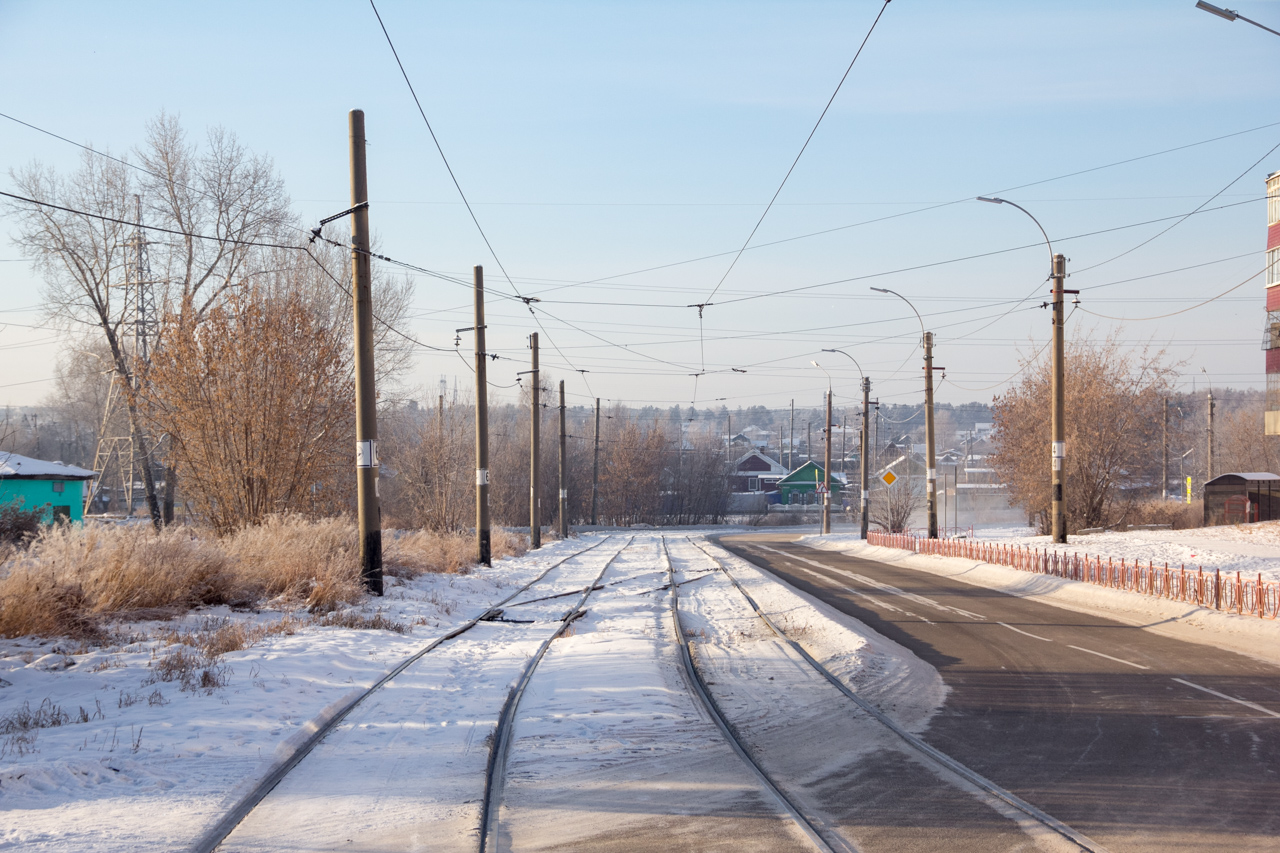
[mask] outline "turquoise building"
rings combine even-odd
[[[55,519],[79,523],[83,520],[83,509],[89,483],[96,475],[93,471],[56,462],[45,461],[10,453],[0,452],[0,506],[19,500],[24,509],[45,507],[44,523],[52,523]]]

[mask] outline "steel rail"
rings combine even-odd
[[[723,562],[696,542],[686,537],[687,541],[715,563],[742,595],[756,614],[777,637],[786,643],[838,690],[862,709],[888,728],[911,747],[937,764],[1021,812],[1085,850],[1095,853],[1109,853],[1108,849],[942,752],[907,730],[879,709],[859,696],[818,661],[798,642],[787,635],[760,607]]]
[[[526,664],[519,679],[509,692],[498,719],[491,742],[485,780],[485,789],[481,813],[479,847],[480,853],[496,853],[499,847],[498,816],[505,783],[505,772],[511,740],[511,731],[520,701],[534,671],[553,642],[560,637],[570,624],[586,613],[581,609],[593,591],[601,588],[600,583],[610,566],[635,540],[634,534],[606,563],[596,578],[581,590],[580,598],[561,620],[555,632],[543,642],[536,653]]]
[[[742,760],[817,849],[826,853],[835,853],[837,847],[827,840],[815,824],[819,821],[806,815],[792,799],[788,797],[749,753],[736,731],[712,696],[693,661],[688,639],[683,630],[679,616],[679,593],[665,535],[661,542],[670,584],[672,621],[687,679],[693,692],[698,698],[728,743]],[[855,848],[833,831],[839,850],[857,853]]]
[[[351,698],[328,717],[293,751],[274,765],[267,774],[189,848],[192,853],[212,853],[253,810],[314,748],[358,706],[417,661],[446,642],[460,636],[474,627],[488,615],[541,581],[551,572],[569,561],[598,547],[613,537],[608,535],[596,543],[576,551],[556,561],[535,577],[492,607],[458,627],[439,637],[401,662],[367,689]]]

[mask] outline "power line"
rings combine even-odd
[[[559,349],[554,340],[544,328],[533,306],[533,298],[523,296],[506,270],[479,221],[457,178],[427,117],[410,79],[374,1],[370,0],[370,4],[399,69],[443,163],[476,228],[514,294],[525,303],[538,326],[546,335],[548,343],[559,353]],[[578,371],[590,393],[590,384],[583,371]]]
[[[891,0],[885,0],[882,6],[854,56],[807,137],[769,202],[741,247],[737,251],[725,272],[712,291],[699,307],[701,316],[701,308],[710,304],[721,286],[729,275],[774,204],[826,115]]]

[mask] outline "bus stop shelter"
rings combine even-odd
[[[1207,482],[1204,489],[1204,526],[1213,526],[1275,520],[1280,519],[1280,475],[1262,472],[1223,474]]]

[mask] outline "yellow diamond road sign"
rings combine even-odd
[[[887,471],[880,477],[887,486],[891,486],[898,478],[894,475],[892,471]]]

